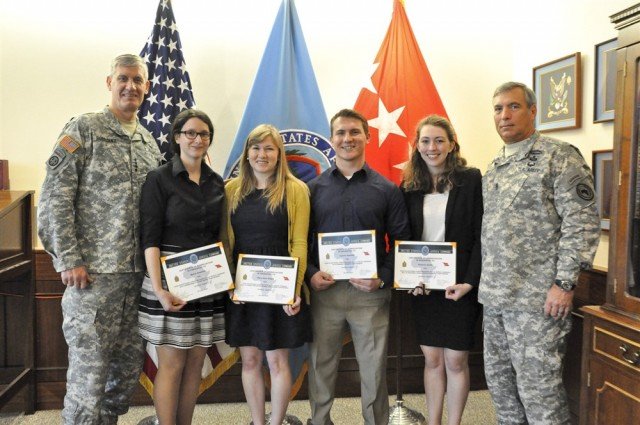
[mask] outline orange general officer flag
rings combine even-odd
[[[419,48],[407,17],[403,1],[394,0],[393,16],[387,33],[374,62],[375,70],[371,78],[371,85],[362,88],[354,108],[366,117],[370,127],[371,139],[366,148],[366,160],[370,166],[397,184],[401,181],[401,173],[408,156],[410,142],[414,137],[415,126],[420,119],[430,114],[437,114],[447,117],[446,112]]]

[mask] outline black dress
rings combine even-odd
[[[312,340],[309,307],[302,301],[299,314],[289,317],[280,305],[256,303],[236,304],[229,302],[226,311],[226,343],[234,347],[253,346],[265,351],[283,348],[296,348]],[[256,190],[246,197],[230,217],[235,239],[235,245],[233,255],[237,262],[238,253],[260,255],[289,256],[288,247],[288,218],[285,203],[272,214],[267,211],[267,199],[262,196],[263,190]]]
[[[427,296],[410,296],[417,340],[420,345],[446,348],[463,351],[470,351],[474,345],[474,335],[481,308],[477,300],[478,287],[481,268],[481,227],[483,210],[481,176],[480,171],[474,168],[470,168],[455,171],[453,177],[454,184],[449,192],[445,216],[445,241],[456,242],[456,282],[466,282],[475,287],[458,301],[446,299],[443,291],[433,291]],[[423,207],[425,200],[425,193],[418,191],[405,191],[404,194],[411,226],[412,240],[421,241],[424,225]]]

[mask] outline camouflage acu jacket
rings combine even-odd
[[[576,282],[580,269],[590,267],[598,244],[600,230],[591,172],[578,150],[567,143],[541,135],[537,132],[525,141],[517,153],[505,158],[501,153],[489,166],[483,178],[484,213],[482,227],[482,271],[478,300],[487,307],[535,311],[543,309],[547,292],[557,278]]]
[[[46,165],[47,173],[41,192],[38,209],[38,234],[45,248],[52,257],[55,270],[61,271],[82,265],[86,266],[89,272],[100,273],[116,273],[142,271],[144,263],[140,248],[139,227],[139,203],[141,186],[148,172],[159,165],[160,153],[155,141],[149,132],[139,124],[133,136],[129,136],[109,109],[105,109],[99,112],[84,114],[74,118],[65,126]]]

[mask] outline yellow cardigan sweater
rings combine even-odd
[[[307,263],[307,244],[310,208],[309,192],[307,186],[299,180],[287,179],[285,190],[288,221],[288,249],[291,257],[298,257],[298,267],[296,285],[296,294],[300,295],[301,290],[304,286],[304,300],[309,304],[309,291],[303,281]],[[240,182],[239,178],[234,178],[225,184],[226,204],[224,210],[226,214],[226,224],[221,227],[221,239],[225,245],[226,255],[230,266],[234,269],[233,251],[235,243],[235,238],[230,218],[231,214],[230,207],[239,195]]]

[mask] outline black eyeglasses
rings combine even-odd
[[[189,140],[195,140],[197,136],[200,136],[202,141],[207,141],[211,139],[212,135],[212,133],[206,132],[197,132],[193,130],[189,130],[187,131],[180,131],[176,133],[180,134],[184,134]]]

